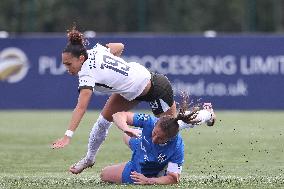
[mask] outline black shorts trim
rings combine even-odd
[[[167,77],[161,74],[155,73],[151,73],[151,87],[149,91],[146,95],[135,98],[135,100],[149,102],[150,105],[153,113],[155,114],[153,115],[158,115],[164,112],[162,101],[164,102],[170,107],[172,106],[174,102],[173,95],[173,90],[170,82]]]
[[[89,90],[93,91],[93,87],[91,86],[81,86],[79,87],[78,88],[78,92],[80,92],[80,90],[85,89],[91,89]]]
[[[108,89],[112,89],[114,88],[107,85],[99,83],[95,83],[96,87],[97,86],[103,87]]]

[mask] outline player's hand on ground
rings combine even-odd
[[[52,143],[52,148],[55,149],[62,148],[68,145],[69,144],[71,139],[69,138],[71,137],[64,136],[64,137],[57,140]]]
[[[133,137],[138,138],[141,134],[141,130],[132,128],[126,128],[128,129],[124,130],[124,133],[131,137]]]
[[[150,182],[149,184],[149,178],[146,177],[142,174],[135,171],[133,171],[130,176],[133,181],[134,181],[134,184],[138,184],[142,185],[151,184]]]

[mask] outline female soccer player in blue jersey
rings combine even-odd
[[[181,120],[187,123],[195,122],[194,121],[198,113],[192,113],[188,115],[181,113],[176,117],[167,115],[159,118],[144,114],[137,114],[130,112],[118,112],[113,115],[113,120],[117,127],[125,133],[124,138],[124,142],[129,146],[132,151],[132,157],[129,162],[105,167],[102,171],[101,178],[103,181],[116,183],[155,184],[173,184],[178,182],[181,172],[184,159],[184,145],[181,136],[178,134],[179,130],[179,126],[178,121]],[[131,128],[128,125],[142,128],[142,131],[137,129]],[[166,166],[166,171],[164,170]]]
[[[142,184],[174,184],[179,182],[179,178],[182,170],[182,165],[184,161],[184,144],[179,132],[182,128],[191,128],[200,124],[205,123],[209,126],[212,126],[211,117],[215,117],[214,111],[210,102],[203,104],[203,110],[198,107],[189,107],[188,100],[189,102],[188,96],[184,93],[177,116],[165,115],[159,118],[144,114],[138,114],[130,112],[118,112],[113,115],[113,120],[116,126],[125,133],[123,139],[132,151],[132,158],[129,162],[108,166],[103,169],[101,173],[101,178],[103,181],[115,183]],[[129,127],[129,125],[142,128],[142,133],[141,130]]]

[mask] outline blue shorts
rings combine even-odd
[[[127,184],[133,184],[133,180],[131,179],[130,175],[132,171],[138,171],[133,168],[133,163],[134,162],[130,161],[125,165],[125,167],[122,173],[122,183]],[[140,139],[136,138],[131,138],[129,141],[129,145],[131,150],[134,154],[136,150],[140,143]]]
[[[127,184],[133,184],[133,181],[130,176],[131,172],[134,171],[132,167],[132,163],[130,160],[125,166],[125,167],[122,173],[122,183]]]

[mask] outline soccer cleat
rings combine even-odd
[[[81,159],[81,160],[70,167],[69,171],[74,174],[78,174],[82,172],[85,169],[93,166],[95,162],[90,160],[85,157]]]
[[[204,103],[203,105],[203,109],[204,109],[210,112],[211,114],[211,118],[206,122],[207,126],[213,126],[215,122],[216,118],[216,115],[215,114],[211,103]]]

